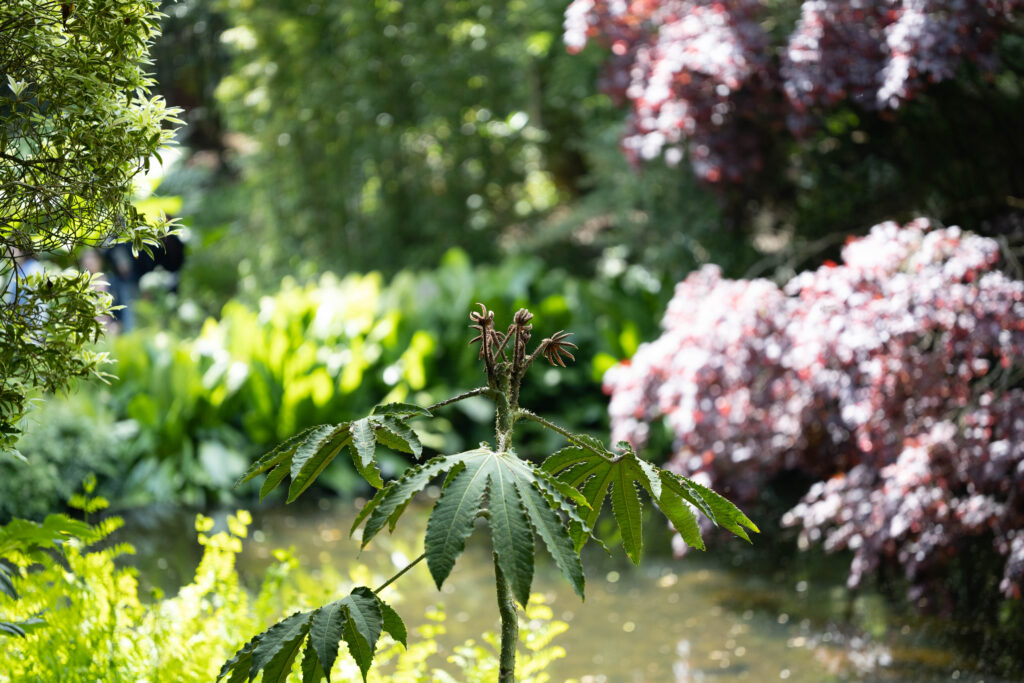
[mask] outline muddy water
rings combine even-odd
[[[698,681],[774,681],[811,682],[851,680],[878,681],[1000,681],[964,668],[922,632],[920,624],[870,618],[873,611],[884,617],[885,604],[869,596],[852,601],[837,582],[789,581],[748,569],[739,574],[728,565],[729,545],[725,543],[707,553],[678,560],[651,554],[639,568],[594,548],[584,553],[588,599],[582,603],[546,556],[542,556],[533,585],[570,629],[553,641],[568,653],[548,668],[554,682],[576,679],[583,683],[672,683]],[[410,510],[393,538],[384,534],[362,553],[346,533],[357,509],[351,504],[322,501],[319,507],[259,509],[238,565],[243,577],[253,584],[272,559],[272,549],[292,546],[305,566],[366,564],[384,578],[419,553],[425,517]],[[412,631],[426,620],[424,615],[431,606],[442,605],[448,616],[447,633],[440,642],[449,649],[497,626],[491,552],[486,532],[478,529],[441,592],[435,589],[423,562],[396,583],[400,603],[395,605]],[[200,554],[191,531],[194,514],[181,510],[131,516],[120,538],[136,544],[142,579],[170,591],[191,577]],[[877,621],[885,627],[864,627]]]

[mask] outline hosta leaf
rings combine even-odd
[[[611,500],[613,513],[619,529],[625,551],[635,565],[639,565],[642,546],[642,506],[636,486],[637,481],[636,474],[639,468],[635,468],[623,463],[619,463],[614,468],[614,476],[611,487]]]
[[[539,483],[526,481],[522,478],[517,478],[516,485],[520,494],[522,504],[529,515],[534,529],[540,536],[559,569],[572,586],[578,595],[583,599],[585,581],[579,556],[560,518],[550,506],[549,502],[541,492]]]
[[[314,612],[309,629],[309,641],[320,664],[323,673],[329,680],[330,672],[337,658],[339,646],[343,634],[344,622],[348,619],[347,608],[341,599],[323,606]]]
[[[372,411],[372,415],[400,415],[404,416],[409,415],[432,417],[432,413],[426,409],[412,404],[402,403],[389,403],[375,406]]]
[[[301,665],[302,683],[319,683],[325,679],[324,666],[323,668],[310,639],[307,641]]]
[[[396,611],[386,603],[378,599],[379,605],[383,621],[382,630],[388,633],[394,640],[402,644],[403,647],[407,646],[407,630],[403,621]]]
[[[383,621],[378,599],[370,589],[362,586],[354,589],[350,595],[342,600],[348,617],[343,626],[343,637],[352,655],[360,669],[364,680],[371,665],[374,651],[382,629]]]
[[[390,483],[373,498],[360,513],[353,525],[353,531],[367,514],[368,517],[362,538],[362,546],[365,547],[390,519],[396,519],[405,508],[406,504],[436,476],[451,465],[451,458],[447,456],[440,456],[421,465],[408,469],[401,478]]]
[[[450,573],[455,561],[464,549],[466,539],[472,531],[474,520],[482,505],[482,498],[487,481],[489,468],[483,467],[493,454],[483,451],[481,456],[464,460],[465,468],[443,491],[428,520],[425,542],[428,567],[436,584],[439,589]]]
[[[374,419],[377,439],[384,445],[389,448],[414,455],[418,460],[422,454],[422,445],[415,432],[399,419],[392,416],[385,416],[379,419]]]
[[[252,656],[249,675],[252,679],[262,670],[264,683],[284,683],[291,669],[292,663],[301,648],[302,643],[308,631],[312,612],[299,612],[274,625],[257,637]]]
[[[307,489],[351,438],[350,423],[342,423],[335,426],[328,425],[311,432],[307,440],[297,448],[292,458],[290,471],[292,480],[289,489],[287,502],[292,502]]]
[[[699,549],[704,551],[705,545],[701,536],[700,529],[693,511],[677,492],[670,487],[665,487],[661,496],[657,501],[658,507],[689,546]]]
[[[352,423],[351,428],[352,436],[351,445],[353,452],[353,462],[360,475],[369,483],[376,488],[382,488],[384,484],[375,461],[376,439],[374,428],[371,418],[364,418]]]
[[[515,486],[513,471],[501,465],[502,458],[498,456],[490,469],[488,493],[489,497],[489,522],[494,550],[497,556],[498,565],[508,581],[514,596],[524,606],[528,603],[534,568],[534,545],[533,532]]]
[[[260,457],[236,482],[234,486],[237,487],[264,472],[282,463],[291,458],[299,444],[303,442],[308,435],[315,430],[322,429],[325,425],[321,425],[308,428],[284,441],[269,452]]]

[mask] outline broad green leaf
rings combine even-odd
[[[374,593],[368,588],[361,586],[354,589],[351,594],[342,600],[348,617],[343,626],[343,637],[352,655],[360,669],[364,680],[371,665],[374,651],[382,629],[383,621],[378,599]]]
[[[301,665],[302,679],[302,683],[319,683],[325,679],[324,668],[322,667],[311,640],[307,640]],[[329,681],[329,674],[326,679]]]
[[[287,502],[292,502],[309,487],[351,438],[350,423],[342,423],[335,426],[327,426],[311,433],[307,441],[298,447],[292,459],[291,470],[291,482],[288,493]]]
[[[550,507],[547,499],[541,494],[538,482],[529,482],[521,478],[517,478],[516,485],[521,495],[521,501],[531,520],[533,527],[540,536],[563,575],[570,583],[578,595],[583,599],[585,582],[583,571],[579,556],[560,518]]]
[[[324,675],[330,678],[330,673],[337,658],[340,642],[343,634],[344,624],[348,617],[344,600],[337,600],[322,607],[315,611],[310,624],[309,635],[309,641],[321,666]]]
[[[249,676],[253,679],[262,670],[265,683],[284,683],[291,668],[291,664],[297,654],[308,631],[312,612],[299,612],[277,623],[258,636],[252,654]]]
[[[451,464],[451,456],[439,456],[419,466],[413,467],[406,471],[400,479],[391,482],[372,499],[367,504],[354,523],[352,528],[353,532],[364,517],[364,513],[370,514],[363,532],[362,547],[365,547],[390,519],[395,519],[404,509],[406,504],[436,476]]]
[[[234,484],[236,488],[240,485],[252,479],[261,473],[278,465],[291,458],[299,444],[313,431],[326,426],[322,425],[308,428],[284,441],[269,452],[260,457]]]
[[[396,611],[386,603],[378,598],[379,606],[381,611],[383,622],[383,631],[386,632],[396,641],[407,647],[407,630],[403,621]]]
[[[589,461],[593,455],[590,451],[580,446],[572,445],[561,449],[550,456],[544,462],[542,467],[545,471],[556,474],[570,467]]]
[[[612,483],[610,495],[613,513],[619,529],[625,551],[635,565],[639,565],[642,546],[642,505],[637,491],[635,474],[637,470],[627,464],[619,463],[614,469],[615,475]]]
[[[376,415],[415,415],[419,416],[432,417],[432,413],[426,409],[412,404],[402,403],[390,403],[388,404],[378,405],[374,407],[371,414]]]
[[[497,556],[498,565],[508,581],[517,600],[524,606],[528,603],[534,568],[534,543],[533,532],[518,492],[515,487],[513,470],[502,465],[503,456],[498,455],[490,469],[488,495],[490,516],[489,520],[494,550]]]
[[[687,545],[705,551],[705,545],[702,539],[699,526],[693,511],[677,492],[666,486],[657,502],[657,506],[671,523]]]
[[[376,447],[376,439],[371,418],[364,418],[353,423],[351,427],[352,437],[350,444],[353,451],[353,461],[358,472],[366,481],[376,488],[381,489],[384,485],[374,459]]]
[[[482,505],[482,497],[487,481],[488,468],[484,466],[493,454],[485,452],[480,457],[464,460],[466,467],[443,491],[428,520],[425,542],[427,561],[432,577],[439,589],[450,573],[455,561],[464,549],[466,539],[472,531],[474,520]]]

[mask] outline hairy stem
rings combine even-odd
[[[431,405],[426,408],[428,411],[432,412],[437,409],[456,402],[462,400],[475,396],[484,394],[489,395],[493,395],[494,390],[489,387],[479,387],[477,388],[456,396],[444,400]]]
[[[518,637],[518,616],[517,609],[507,582],[498,564],[497,554],[495,552],[494,561],[498,606],[501,619],[501,638],[498,683],[515,683],[516,648]]]
[[[373,591],[376,594],[378,594],[403,575],[426,557],[425,553],[420,555],[420,556],[413,560],[384,583]]]
[[[505,362],[500,364],[495,368],[498,387],[494,395],[496,411],[496,422],[495,426],[497,447],[497,451],[506,451],[511,445],[512,432],[516,416],[516,412],[511,400],[511,388],[510,365]]]
[[[518,409],[516,412],[516,417],[522,417],[536,422],[560,434],[568,439],[573,444],[591,451],[596,454],[612,462],[618,462],[620,458],[609,458],[606,452],[595,448],[585,442],[579,441],[577,435],[554,423],[526,409]]]

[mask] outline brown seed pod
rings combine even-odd
[[[572,361],[576,360],[568,348],[577,349],[577,346],[567,340],[571,333],[560,331],[543,341],[544,347],[543,354],[547,360],[552,365],[558,365],[562,367],[566,367],[563,357],[567,357]]]

